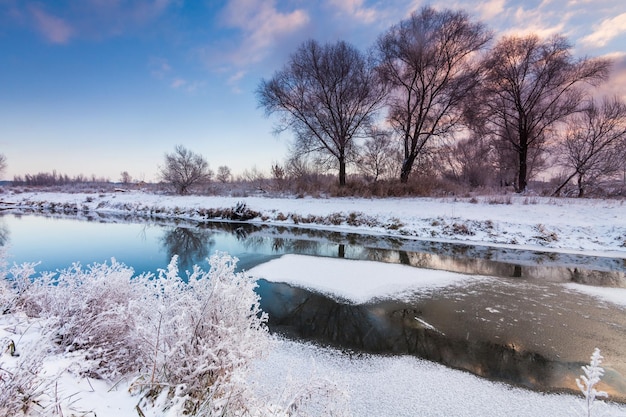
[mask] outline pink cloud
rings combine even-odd
[[[67,43],[72,36],[74,31],[70,25],[62,19],[47,13],[38,6],[34,5],[30,7],[30,11],[33,17],[37,29],[50,43],[63,44]]]
[[[238,50],[231,58],[239,65],[257,62],[261,60],[270,46],[280,38],[301,28],[309,22],[309,17],[306,11],[299,9],[286,13],[278,11],[274,0],[231,0],[225,9],[224,18],[228,25],[242,30],[244,37]]]
[[[582,42],[591,46],[602,47],[609,43],[610,41],[626,32],[626,13],[623,13],[612,18],[605,19],[598,25],[594,26],[594,32],[582,39]]]
[[[364,7],[364,0],[328,0],[329,4],[338,9],[342,13],[352,17],[353,18],[367,24],[374,22],[379,18],[379,13],[375,9]]]

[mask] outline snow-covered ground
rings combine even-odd
[[[18,210],[30,209],[64,211],[86,215],[91,212],[136,214],[204,220],[208,209],[229,209],[244,201],[249,210],[260,213],[251,221],[278,224],[297,224],[302,226],[376,234],[396,235],[414,239],[434,239],[474,242],[549,250],[580,252],[626,258],[626,205],[621,201],[552,199],[534,197],[487,197],[470,200],[419,198],[395,199],[368,199],[338,198],[328,199],[196,197],[183,197],[132,192],[100,194],[41,193],[1,194],[0,205]],[[541,394],[487,381],[466,373],[408,356],[396,357],[350,356],[337,351],[289,341],[280,341],[268,355],[255,363],[249,382],[260,397],[272,402],[317,379],[328,380],[335,384],[335,392],[345,392],[346,406],[353,416],[561,416],[584,415],[581,411],[582,398],[571,395]],[[287,270],[312,271],[323,278],[326,269],[349,268],[358,280],[336,281],[311,278],[311,274],[301,273],[296,280],[290,273],[290,284],[309,288],[358,303],[376,298],[397,297],[408,291],[435,291],[442,286],[456,285],[468,279],[482,279],[456,274],[431,271],[418,283],[405,277],[403,266],[374,264],[366,261],[342,261],[288,255],[255,268],[249,273],[275,281],[287,281]],[[61,412],[49,415],[136,416],[138,399],[129,394],[130,379],[107,382],[90,380],[67,371],[75,358],[61,355],[49,358],[44,367],[50,374],[60,372],[61,377],[54,388]],[[0,316],[0,340],[6,337],[38,338],[38,325],[18,317]],[[626,406],[608,403],[597,406],[593,415],[626,415]],[[592,294],[620,304],[623,290],[617,295],[613,292]],[[380,276],[395,278],[382,286],[378,285]],[[5,354],[2,358],[4,362],[14,360]]]

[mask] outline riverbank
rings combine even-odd
[[[41,212],[74,213],[79,216],[88,216],[95,213],[138,216],[195,221],[224,220],[271,224],[402,237],[408,239],[448,241],[541,250],[592,253],[596,255],[626,258],[626,205],[623,200],[562,199],[511,195],[464,198],[401,198],[379,199],[345,198],[275,198],[257,197],[185,196],[146,193],[139,191],[96,193],[17,192],[9,190],[0,196],[0,208],[20,212],[36,211]]]

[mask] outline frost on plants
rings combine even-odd
[[[203,415],[230,414],[247,407],[247,396],[244,384],[239,384],[251,360],[264,354],[269,347],[270,339],[266,325],[267,315],[260,310],[259,297],[254,291],[255,281],[241,273],[234,273],[237,259],[219,253],[209,258],[210,270],[206,272],[195,266],[184,282],[178,274],[177,257],[173,258],[167,269],[159,271],[159,278],[151,281],[155,296],[155,304],[152,309],[143,311],[146,315],[143,319],[152,342],[151,370],[142,381],[152,388],[154,394],[169,387],[174,396],[184,399],[184,411],[192,414],[201,411]]]
[[[133,385],[134,391],[143,397],[142,406],[176,409],[185,414],[218,415],[242,414],[239,411],[253,407],[244,382],[249,362],[267,351],[271,340],[266,326],[267,316],[260,310],[259,297],[255,292],[255,281],[241,273],[234,273],[237,259],[220,253],[209,258],[210,269],[207,273],[196,266],[182,278],[179,273],[176,255],[166,269],[158,271],[158,276],[147,274],[134,276],[132,269],[113,260],[109,263],[95,264],[85,268],[77,264],[56,274],[47,273],[33,279],[33,264],[14,270],[12,285],[2,291],[17,309],[31,317],[44,319],[45,331],[59,352],[73,352],[83,357],[81,373],[91,378],[116,379],[122,376],[138,377]],[[32,383],[21,376],[37,375],[30,365],[26,373],[16,374],[19,369],[14,367],[0,375],[4,393],[10,390],[33,391],[19,388]]]
[[[576,383],[585,398],[585,401],[582,406],[583,414],[581,415],[589,417],[592,415],[592,409],[597,398],[602,397],[608,397],[608,394],[604,391],[599,391],[595,388],[604,374],[604,370],[601,366],[603,357],[602,357],[598,348],[596,348],[591,356],[590,364],[582,366],[584,373],[581,377],[576,379]]]
[[[28,346],[28,354],[12,357],[5,359],[6,356],[0,357],[0,415],[7,416],[15,416],[27,413],[31,409],[37,404],[37,399],[47,388],[51,381],[46,381],[39,377],[39,372],[41,368],[44,356],[41,351],[37,346]],[[1,342],[3,351],[7,347],[4,338]]]

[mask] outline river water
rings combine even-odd
[[[0,217],[0,245],[6,247],[9,263],[40,261],[38,271],[65,269],[75,262],[86,265],[108,261],[112,258],[134,268],[137,273],[150,272],[166,267],[172,255],[178,254],[181,269],[190,269],[194,263],[208,269],[206,258],[217,250],[228,252],[239,259],[238,267],[243,271],[287,253],[406,264],[417,268],[437,269],[488,277],[480,280],[469,280],[464,287],[454,286],[416,295],[410,300],[388,300],[356,305],[342,302],[311,291],[260,279],[258,288],[263,309],[269,313],[270,330],[292,338],[338,347],[356,356],[364,352],[376,354],[412,354],[491,379],[542,391],[576,390],[575,380],[595,347],[599,347],[605,359],[606,375],[600,388],[608,391],[612,399],[626,402],[626,309],[567,288],[564,284],[572,282],[592,286],[626,288],[626,259],[413,240],[283,227],[262,226],[239,223],[213,223],[159,222],[154,220],[96,216],[81,218],[6,214]]]

